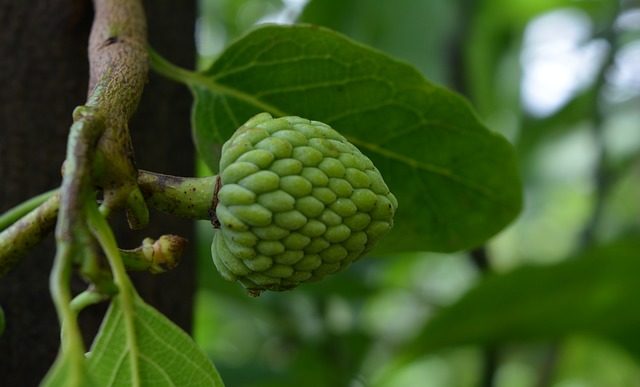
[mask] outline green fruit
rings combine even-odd
[[[216,218],[221,227],[215,230],[212,251],[213,260],[220,273],[228,280],[238,280],[254,294],[264,290],[286,290],[308,281],[317,281],[327,275],[344,269],[371,249],[378,240],[392,228],[397,201],[370,160],[340,134],[325,124],[296,117],[273,118],[269,113],[261,113],[252,118],[237,130],[223,146],[220,164],[220,188],[217,195]]]

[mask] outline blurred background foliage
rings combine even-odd
[[[625,0],[201,0],[196,35],[199,68],[205,68],[227,44],[257,24],[305,22],[327,26],[416,66],[427,78],[467,96],[487,126],[505,135],[518,149],[525,188],[525,207],[519,219],[477,251],[443,255],[425,252],[368,257],[338,276],[285,293],[267,293],[256,299],[248,297],[240,285],[223,281],[215,272],[210,259],[210,223],[198,223],[199,288],[195,308],[195,339],[217,365],[228,386],[456,386],[541,387],[640,386],[639,311],[634,299],[640,292],[640,239],[640,1]],[[479,256],[488,258],[488,268],[477,264]]]

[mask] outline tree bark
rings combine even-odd
[[[91,2],[83,0],[36,0],[30,1],[0,0],[0,125],[0,213],[32,196],[60,185],[60,172],[73,108],[85,102],[89,77],[87,55],[88,35],[93,15]],[[6,314],[7,328],[0,340],[0,379],[3,385],[36,386],[54,361],[59,343],[59,329],[48,287],[48,278],[55,249],[53,238],[49,238],[0,281],[0,303]],[[189,132],[189,115],[191,98],[184,87],[151,74],[138,111],[130,125],[138,168],[185,176],[193,175],[193,149]],[[179,2],[144,1],[148,19],[150,44],[182,66],[191,67],[195,56],[193,37],[195,14],[195,1]],[[194,284],[194,250],[190,248],[175,272],[154,276],[142,273],[134,279],[142,297],[185,329],[190,330]],[[150,226],[139,232],[129,232],[121,214],[116,215],[118,240],[122,247],[136,247],[145,236],[156,237],[164,233],[175,233],[193,240],[193,223],[152,213]],[[89,340],[97,328],[104,310],[104,306],[87,309],[81,316],[85,337]]]

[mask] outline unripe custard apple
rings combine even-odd
[[[241,126],[223,146],[220,163],[219,188],[217,193],[214,224],[220,227],[215,230],[212,246],[213,260],[219,272],[228,280],[237,280],[253,293],[258,294],[263,290],[286,290],[308,281],[317,281],[327,275],[344,269],[371,249],[380,238],[391,229],[397,202],[372,162],[344,137],[326,124],[297,117],[273,118],[269,113],[260,113]]]

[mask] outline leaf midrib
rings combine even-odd
[[[420,162],[402,155],[394,151],[384,148],[377,144],[368,142],[352,136],[344,135],[348,140],[354,144],[366,149],[381,156],[389,158],[402,163],[412,168],[435,174],[466,187],[490,199],[495,199],[491,192],[487,187],[473,183],[454,173],[449,169],[430,163]],[[188,71],[189,75],[187,79],[183,78],[191,88],[200,87],[204,87],[212,92],[235,98],[278,116],[286,116],[291,115],[270,104],[240,90],[223,85],[212,80],[205,75],[198,73]]]
[[[183,83],[190,87],[195,94],[195,88],[202,87],[226,97],[232,97],[278,116],[285,116],[292,115],[243,91],[218,83],[213,78],[217,74],[207,74],[188,70],[177,66],[167,61],[152,50],[149,50],[150,59],[154,69],[169,78]],[[469,181],[458,175],[454,174],[451,170],[432,163],[420,162],[402,155],[397,152],[384,148],[377,144],[368,142],[352,136],[346,136],[349,141],[379,155],[402,163],[411,168],[438,175],[448,180],[461,185],[491,200],[495,200],[494,196],[487,187]]]

